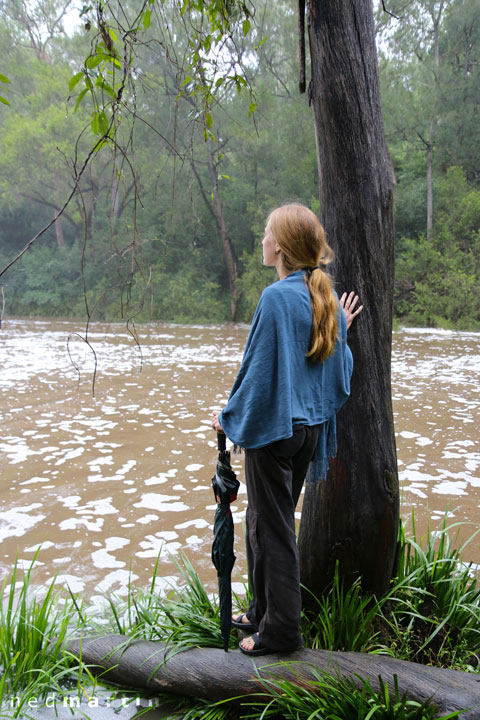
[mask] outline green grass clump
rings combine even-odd
[[[434,720],[451,720],[460,716],[461,712],[457,711],[440,717],[436,713],[436,707],[428,701],[421,703],[400,694],[396,675],[393,690],[379,678],[379,690],[375,691],[368,680],[360,678],[339,678],[313,670],[313,679],[306,684],[295,684],[287,680],[276,678],[260,681],[267,692],[261,702],[250,703],[256,713],[247,717],[266,718],[282,718],[282,720],[355,720]]]
[[[191,563],[184,554],[180,552],[179,559],[172,558],[180,576],[180,583],[163,596],[156,593],[155,589],[158,561],[149,589],[145,591],[130,588],[126,600],[115,598],[108,598],[110,615],[109,626],[112,631],[132,637],[140,637],[147,640],[162,641],[178,650],[191,646],[214,647],[224,647],[220,632],[220,610],[217,597],[207,592]],[[235,648],[238,642],[232,633],[230,646]],[[233,592],[233,604],[240,602]],[[105,632],[106,627],[102,624],[101,631]]]
[[[276,664],[271,664],[269,669],[273,676],[267,679],[258,677],[257,682],[263,689],[252,698],[236,698],[237,702],[233,707],[227,700],[214,703],[205,700],[185,701],[178,705],[183,720],[451,720],[461,717],[462,711],[455,711],[442,716],[438,715],[435,705],[428,701],[421,703],[401,695],[395,675],[393,689],[379,679],[378,690],[374,690],[370,681],[357,677],[351,679],[338,677],[312,669],[312,679],[307,682],[299,678],[298,683],[274,676]],[[290,663],[290,670],[295,665]]]
[[[440,526],[420,540],[416,536],[414,520],[412,537],[407,537],[402,527],[400,537],[401,544],[399,566],[388,593],[384,597],[376,598],[362,593],[360,577],[350,586],[344,586],[337,567],[330,590],[324,597],[311,599],[309,612],[302,614],[302,634],[307,647],[334,650],[383,653],[401,659],[444,667],[473,671],[479,665],[480,645],[480,589],[477,576],[472,573],[472,567],[461,560],[466,546],[475,538],[476,533],[458,550],[451,535],[457,536],[458,525],[447,526],[445,517]]]
[[[330,592],[321,598],[315,598],[310,593],[311,605],[308,611],[302,613],[301,622],[301,631],[305,646],[314,649],[322,649],[361,652],[367,652],[375,648],[375,640],[380,631],[375,626],[379,611],[379,603],[362,593],[360,578],[349,587],[345,587],[339,574],[337,565]]]
[[[480,649],[480,589],[477,576],[472,573],[472,567],[463,562],[462,555],[466,546],[476,537],[477,532],[460,548],[456,549],[452,537],[453,531],[458,538],[458,524],[447,527],[445,517],[438,529],[428,533],[423,540],[417,540],[413,518],[413,537],[408,538],[402,528],[400,561],[395,583],[381,606],[381,617],[383,621],[383,641],[385,650],[396,657],[436,666],[472,670],[477,666]]]
[[[58,598],[54,593],[53,584],[43,593],[33,593],[31,587],[31,574],[35,561],[35,557],[30,567],[24,574],[22,580],[18,580],[18,565],[15,564],[11,577],[3,582],[0,592],[0,709],[4,710],[15,698],[13,717],[28,717],[24,706],[30,696],[38,697],[60,687],[60,683],[67,682],[74,660],[63,651],[62,645],[68,634],[72,617],[72,606],[67,602],[60,603]]]

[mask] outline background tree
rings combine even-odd
[[[452,222],[457,212],[453,210],[458,193],[453,191],[449,204],[442,190],[448,177],[464,177],[458,188],[464,188],[467,179],[466,192],[478,193],[478,107],[480,100],[479,72],[479,50],[480,12],[478,5],[467,0],[451,0],[445,3],[418,1],[393,5],[400,17],[396,18],[382,14],[380,28],[382,38],[380,62],[387,137],[398,183],[396,194],[396,268],[395,315],[408,324],[478,327],[478,313],[469,303],[479,281],[476,266],[465,252],[458,233],[454,242],[445,243],[444,224]],[[458,296],[461,287],[465,300],[464,313],[453,298]],[[432,141],[425,143],[421,138],[429,137],[430,124]],[[471,215],[473,224],[467,234],[477,231]],[[427,144],[433,152],[426,153]],[[417,30],[424,24],[423,33]]]

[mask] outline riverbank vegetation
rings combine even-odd
[[[102,615],[83,606],[77,597],[61,595],[60,590],[33,593],[34,562],[19,581],[20,570],[16,569],[3,585],[0,621],[0,664],[2,671],[0,686],[0,717],[29,717],[29,700],[34,696],[38,705],[54,692],[83,700],[82,710],[88,718],[88,699],[102,692],[102,677],[95,678],[91,669],[71,653],[62,651],[62,643],[73,635],[121,634],[128,639],[140,638],[165,642],[173,653],[192,646],[223,647],[219,629],[219,610],[216,596],[209,596],[186,556],[176,562],[180,583],[162,596],[155,592],[155,575],[149,588],[142,590],[130,587],[126,599],[109,598]],[[397,573],[386,596],[378,599],[363,596],[358,581],[347,589],[336,574],[331,591],[317,602],[315,610],[301,617],[305,647],[381,654],[420,663],[478,673],[480,652],[480,587],[475,569],[465,561],[469,543],[476,542],[476,533],[461,548],[456,545],[457,526],[444,523],[421,540],[402,531]],[[233,708],[227,703],[184,700],[171,714],[191,720],[282,717],[302,720],[314,716],[326,720],[429,720],[438,717],[433,703],[421,703],[400,693],[398,686],[381,685],[381,692],[375,692],[366,679],[361,689],[351,681],[320,674],[308,687],[279,679],[264,681],[264,697],[246,700],[244,705]],[[238,640],[232,631],[231,648],[236,648]],[[235,597],[234,601],[240,606],[246,599]],[[455,713],[443,716],[444,720],[459,716]]]
[[[210,137],[196,120],[203,112],[199,97],[182,92],[189,79],[181,60],[184,49],[181,32],[177,36],[175,67],[158,39],[165,9],[152,13],[135,58],[138,118],[124,117],[118,140],[127,156],[107,145],[97,152],[69,206],[48,232],[1,279],[7,315],[76,316],[109,321],[121,315],[143,321],[210,322],[249,321],[261,290],[275,278],[261,266],[260,240],[268,211],[288,199],[297,199],[320,213],[314,131],[308,100],[297,92],[296,21],[289,2],[258,2],[249,32],[243,24],[234,40],[255,97],[218,86],[219,97],[207,119]],[[401,323],[464,329],[480,327],[478,296],[480,280],[480,190],[478,129],[480,18],[475,0],[416,0],[410,4],[392,2],[390,9],[399,19],[378,10],[378,41],[385,127],[396,178],[396,255],[395,316]],[[39,1],[18,13],[14,2],[4,4],[0,11],[0,47],[8,83],[1,87],[9,102],[0,112],[0,268],[7,264],[62,206],[72,186],[72,158],[82,157],[91,145],[91,115],[84,102],[77,105],[78,86],[72,82],[88,55],[93,23],[84,15],[73,34],[62,32],[62,3]],[[176,34],[178,18],[167,17],[171,33]]]

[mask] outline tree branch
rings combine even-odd
[[[398,20],[400,17],[391,12],[386,8],[385,4],[385,0],[382,0],[382,7],[384,12]]]
[[[299,91],[301,94],[305,93],[306,87],[306,70],[305,47],[305,0],[298,0],[299,48],[300,75],[299,80]]]

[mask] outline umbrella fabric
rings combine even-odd
[[[230,505],[236,498],[240,483],[230,466],[230,452],[226,451],[226,439],[224,434],[217,433],[219,455],[215,475],[212,479],[212,484],[217,504],[214,522],[214,538],[212,548],[212,561],[217,571],[218,578],[220,613],[220,625],[225,651],[227,651],[231,626],[232,603],[231,598],[231,573],[235,560],[233,549],[234,534],[233,521]]]

